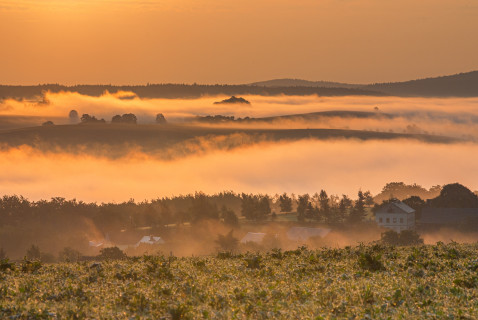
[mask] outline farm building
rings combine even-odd
[[[164,244],[165,242],[161,237],[157,237],[150,235],[152,236],[143,236],[141,240],[134,246],[137,247],[143,244],[152,245],[157,245]]]
[[[249,242],[260,243],[262,242],[266,234],[264,233],[258,233],[248,232],[240,241],[240,243],[244,243],[244,244]]]
[[[326,236],[331,230],[330,229],[322,228],[299,227],[293,227],[288,230],[287,235],[288,238],[293,241],[305,241],[312,237],[318,237],[322,238]]]
[[[415,210],[399,200],[396,200],[385,204],[381,206],[375,214],[375,220],[378,225],[387,228],[394,230],[396,232],[400,232],[404,230],[411,230],[415,228]]]
[[[100,241],[90,240],[89,242],[89,246],[91,247],[98,248],[103,246],[104,244],[104,242]]]
[[[478,223],[478,208],[423,208],[419,222],[421,227],[427,228],[440,227],[461,227],[477,225]]]

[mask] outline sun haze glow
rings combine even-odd
[[[441,75],[477,69],[478,41],[470,41],[478,28],[478,6],[475,1],[465,0],[384,1],[376,0],[271,1],[169,0],[75,0],[61,1],[1,0],[0,5],[0,36],[3,40],[0,54],[1,84],[66,83],[111,83],[124,84],[153,82],[244,83],[261,80],[284,77],[353,82],[357,83],[404,80],[420,77]]]

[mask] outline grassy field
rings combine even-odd
[[[26,262],[11,265],[4,261],[1,265],[0,300],[0,317],[15,319],[59,318],[132,319],[186,319],[190,318],[239,319],[255,318],[304,319],[408,319],[416,318],[439,319],[478,319],[478,246],[452,243],[447,245],[394,248],[375,245],[313,251],[303,248],[292,251],[273,251],[263,254],[234,255],[225,253],[215,256],[182,258],[155,256],[108,261],[53,264]]]

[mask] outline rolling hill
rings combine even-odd
[[[432,143],[452,143],[459,140],[448,137],[423,134],[410,134],[368,131],[335,129],[286,129],[226,128],[210,126],[180,125],[127,125],[105,124],[92,124],[90,125],[64,125],[33,127],[0,131],[0,145],[2,149],[24,146],[28,146],[44,152],[66,152],[76,154],[90,154],[116,158],[124,156],[133,150],[153,154],[165,159],[170,159],[213,150],[227,150],[263,142],[273,142],[294,141],[304,139],[347,139],[372,140],[412,139]]]
[[[413,80],[401,82],[378,83],[363,85],[321,81],[311,81],[296,79],[277,79],[266,81],[251,83],[252,86],[269,87],[313,87],[358,89],[375,92],[380,92],[385,95],[406,96],[439,97],[478,97],[478,71],[469,72],[450,75]]]

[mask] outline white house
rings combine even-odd
[[[247,242],[261,243],[263,240],[266,234],[264,233],[258,233],[248,232],[240,241],[240,243],[249,243]]]
[[[142,244],[157,245],[164,244],[165,242],[161,237],[149,236],[143,236],[142,239],[134,246],[136,247],[140,246]]]
[[[381,206],[375,214],[375,220],[378,225],[387,228],[394,230],[396,232],[400,232],[404,230],[411,230],[415,228],[415,210],[410,207],[404,203],[398,200],[387,203]]]

